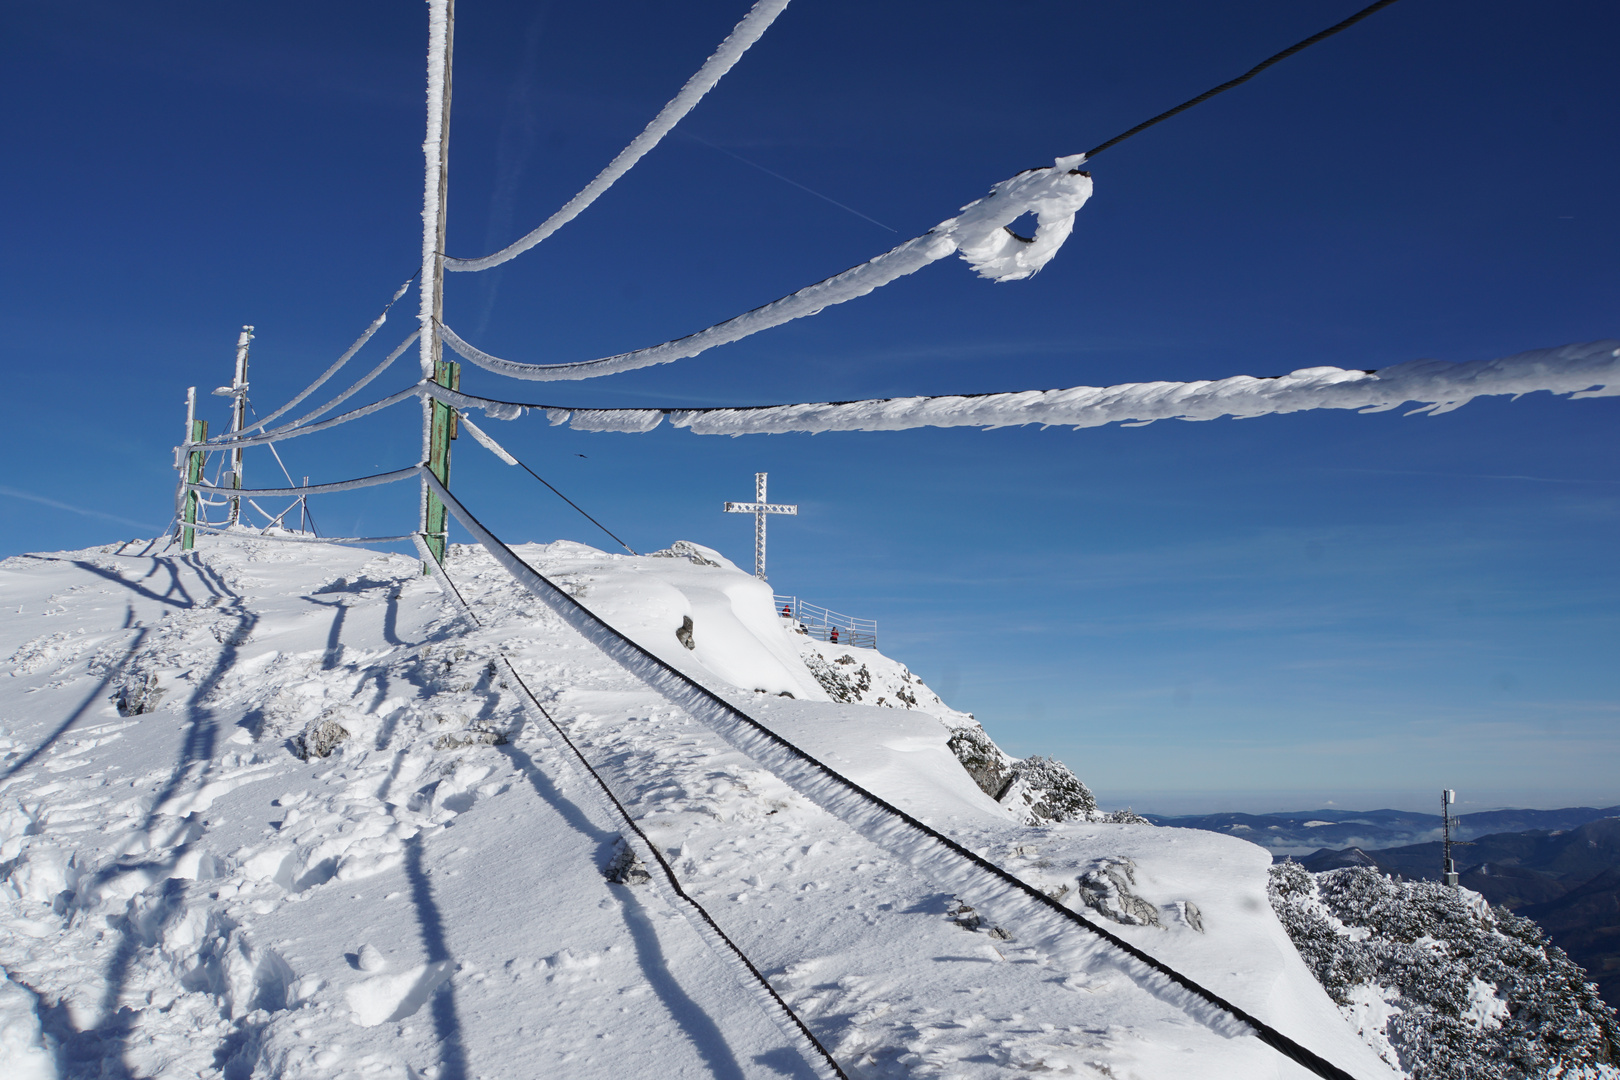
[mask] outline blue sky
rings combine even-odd
[[[1477,402],[1440,418],[1323,413],[1130,429],[963,431],[716,438],[669,430],[631,437],[550,430],[538,416],[494,428],[509,447],[643,551],[691,538],[750,562],[751,521],[719,512],[768,470],[773,499],[800,503],[798,519],[772,522],[771,575],[777,589],[881,622],[883,643],[1014,751],[1063,758],[1108,801],[1160,811],[1431,803],[1437,787],[1458,787],[1464,805],[1620,803],[1619,403],[1540,396]],[[500,395],[586,405],[759,403],[1273,374],[1320,363],[1369,369],[1428,355],[1458,362],[1618,335],[1612,42],[1620,26],[1613,4],[1407,1],[1095,160],[1096,192],[1059,257],[1033,281],[992,285],[950,259],[859,301],[677,364],[590,382],[515,386],[469,370],[465,385]],[[226,383],[237,327],[254,323],[253,401],[268,412],[343,351],[418,261],[425,4],[58,3],[15,11],[0,72],[12,122],[3,289],[12,425],[22,461],[0,488],[3,553],[71,548],[156,532],[167,518],[185,386]],[[449,278],[447,321],[491,353],[542,362],[596,357],[690,332],[848,267],[924,230],[1011,173],[1093,145],[1351,12],[1344,3],[795,3],[673,137],[580,220],[500,271]],[[479,255],[531,228],[587,181],[675,91],[747,8],[739,3],[574,5],[461,1],[457,25],[449,249]],[[507,539],[606,541],[543,488],[461,440],[453,485]],[[402,410],[283,448],[292,471],[335,480],[414,461],[415,421]],[[414,524],[413,499],[397,487],[316,501],[327,533],[400,533]],[[380,358],[412,325],[405,305],[358,361]],[[275,466],[249,458],[250,483]],[[404,385],[408,363],[376,385]]]

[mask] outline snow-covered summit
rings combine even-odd
[[[685,909],[636,874],[591,782],[512,680],[514,671],[607,782],[681,882],[851,1076],[987,1076],[1020,1069],[1078,1075],[1248,1077],[1309,1075],[1251,1034],[1172,993],[1094,939],[1060,950],[1016,925],[998,925],[731,746],[542,606],[480,549],[454,548],[449,575],[481,624],[474,628],[412,558],[232,536],[205,539],[189,556],[138,543],[0,562],[0,869],[0,1053],[12,1075],[213,1077],[812,1076],[814,1066]],[[1264,851],[1215,834],[1110,821],[1053,795],[1067,771],[1007,759],[971,717],[951,709],[902,665],[873,650],[811,644],[774,610],[768,588],[701,545],[681,544],[658,556],[621,556],[562,541],[516,552],[612,626],[853,782],[1104,926],[1360,1078],[1393,1075],[1341,1018],[1270,912]]]

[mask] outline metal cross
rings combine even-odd
[[[766,556],[766,515],[771,514],[797,515],[798,505],[771,504],[766,501],[767,473],[756,473],[756,501],[750,503],[726,502],[723,511],[733,513],[752,513],[756,516],[755,535],[756,556],[755,565],[755,577],[762,581],[766,580],[765,564]]]

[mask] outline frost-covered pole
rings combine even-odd
[[[253,337],[254,326],[245,325],[240,332],[236,350],[234,373],[230,392],[233,399],[231,421],[229,432],[234,434],[242,430],[245,425],[249,344]],[[243,487],[243,447],[236,447],[230,453],[230,485],[238,490]],[[228,524],[233,525],[238,523],[240,512],[240,498],[230,498]]]
[[[194,549],[195,530],[188,526],[195,525],[197,518],[198,494],[184,485],[201,482],[205,457],[204,450],[187,449],[181,457],[182,477],[182,513],[181,548],[186,551]],[[187,396],[186,447],[191,447],[207,440],[207,421],[195,419],[196,387],[188,388]]]
[[[446,223],[448,153],[451,101],[451,62],[453,50],[454,0],[428,0],[430,24],[427,76],[427,123],[424,144],[425,172],[419,318],[422,330],[419,341],[421,377],[450,387],[460,381],[442,360],[442,348],[438,329],[442,322],[444,259]],[[422,405],[422,460],[447,487],[449,479],[449,439],[453,436],[451,412],[433,399],[424,398]],[[445,557],[447,518],[445,508],[424,479],[421,486],[419,528],[432,554],[441,561]]]

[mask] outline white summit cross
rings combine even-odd
[[[767,473],[756,473],[756,501],[745,503],[726,501],[723,511],[734,513],[752,513],[756,516],[755,537],[756,554],[755,577],[762,581],[766,580],[765,564],[766,556],[766,515],[773,514],[797,515],[798,505],[771,504],[766,501]]]

